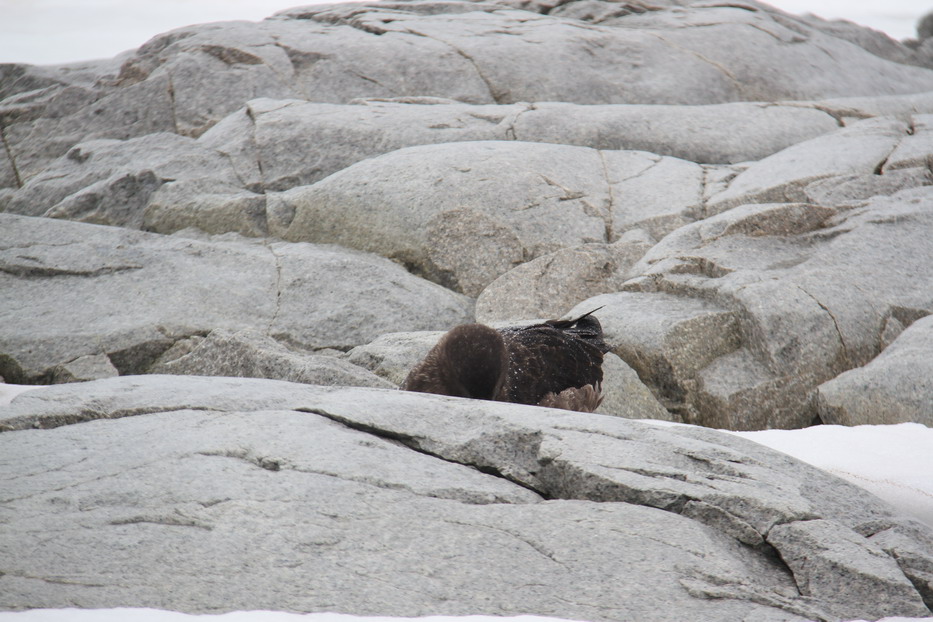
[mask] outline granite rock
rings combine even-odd
[[[894,332],[903,322],[929,313],[932,287],[928,272],[914,267],[933,265],[927,240],[933,188],[919,188],[863,201],[859,208],[837,210],[823,206],[789,203],[740,206],[679,229],[660,242],[634,267],[622,293],[600,295],[579,304],[569,313],[579,313],[603,305],[600,317],[612,349],[637,370],[667,406],[683,413],[686,421],[734,429],[759,429],[765,427],[802,427],[818,419],[815,388],[846,370],[866,364],[878,354],[887,325]],[[890,244],[896,237],[899,250],[893,253]]]
[[[834,477],[744,439],[693,427],[663,427],[599,415],[375,389],[319,387],[261,379],[141,376],[49,387],[21,394],[0,410],[2,459],[8,483],[0,501],[9,512],[2,539],[0,607],[109,607],[129,603],[193,612],[264,608],[388,615],[529,613],[583,619],[670,620],[670,608],[696,619],[837,620],[849,615],[925,615],[929,612],[907,575],[922,576],[925,560],[895,536],[913,533],[928,542],[930,529],[897,517],[882,501]],[[800,546],[812,540],[820,555],[803,559]]]
[[[0,279],[5,294],[0,300],[0,374],[11,382],[36,382],[54,375],[56,368],[86,356],[105,355],[121,374],[145,372],[155,359],[179,340],[219,328],[231,330],[255,329],[293,347],[311,350],[329,347],[347,348],[367,342],[384,333],[398,330],[445,329],[473,318],[471,300],[413,276],[385,259],[341,248],[239,239],[206,241],[48,219],[0,214]]]
[[[655,244],[653,238],[643,230],[630,230],[613,244],[591,244],[563,249],[547,254],[525,263],[503,274],[483,289],[476,302],[476,319],[481,322],[503,321],[513,318],[542,317],[559,317],[578,301],[603,293],[615,292],[621,286],[629,269]]]
[[[3,126],[8,153],[23,183],[79,142],[101,138],[125,139],[165,130],[196,138],[251,100],[260,97],[343,104],[358,98],[438,97],[476,104],[514,104],[520,102],[564,102],[582,104],[655,104],[684,105],[912,94],[933,90],[933,70],[896,62],[916,55],[894,41],[880,54],[877,42],[815,25],[759,4],[658,6],[640,13],[620,12],[615,3],[593,2],[609,11],[599,23],[568,13],[543,14],[531,7],[514,8],[507,3],[460,3],[454,12],[448,3],[408,2],[301,8],[258,23],[228,22],[181,28],[159,36],[114,63],[92,64],[81,69],[12,67]]]
[[[148,373],[162,374],[264,378],[286,380],[292,382],[330,386],[354,386],[394,388],[394,385],[366,370],[335,356],[312,354],[291,350],[270,337],[251,329],[234,332],[224,329],[215,329],[205,337],[193,337],[178,342],[166,352],[148,369]]]
[[[518,263],[562,248],[597,242],[613,242],[630,229],[644,228],[657,238],[690,221],[703,203],[703,170],[694,163],[644,152],[604,151],[572,146],[517,142],[486,141],[452,143],[405,148],[357,163],[310,186],[302,186],[277,195],[292,216],[281,234],[287,240],[337,244],[376,253],[395,260],[431,280],[473,295]],[[468,244],[480,244],[482,249],[469,261],[457,260]]]
[[[891,339],[893,330],[896,338],[865,366],[852,369],[821,385],[818,391],[818,405],[821,419],[826,423],[845,425],[876,425],[915,421],[933,427],[933,372],[930,368],[933,357],[933,318],[927,317],[915,321],[904,329],[904,322],[908,322],[913,318],[895,315],[887,319],[885,337]]]

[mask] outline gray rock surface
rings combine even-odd
[[[933,71],[880,58],[872,41],[867,50],[846,33],[833,32],[760,5],[659,6],[639,14],[618,14],[618,5],[596,2],[611,12],[597,24],[574,17],[511,9],[507,3],[459,3],[455,11],[449,3],[419,2],[302,8],[259,23],[235,22],[187,27],[157,37],[123,59],[117,72],[112,63],[82,68],[77,79],[68,68],[42,69],[14,66],[2,107],[8,156],[24,182],[78,142],[99,138],[125,139],[165,130],[196,138],[249,101],[260,97],[344,104],[356,98],[438,97],[478,104],[511,104],[521,102],[564,102],[584,104],[698,104],[912,94],[933,90]],[[911,57],[908,49],[895,43],[887,57]]]
[[[254,379],[142,376],[27,391],[0,410],[2,463],[9,480],[1,499],[9,517],[1,538],[0,605],[105,607],[128,603],[199,612],[257,607],[399,615],[486,613],[531,613],[581,619],[669,620],[671,610],[694,619],[836,620],[853,612],[910,616],[930,613],[907,577],[932,558],[895,536],[912,532],[930,540],[929,529],[897,517],[878,499],[825,473],[750,442],[708,430],[658,427],[614,417],[374,389],[317,387]],[[803,561],[795,531],[815,540],[821,556]]]
[[[178,342],[166,352],[148,369],[148,373],[186,375],[264,378],[277,379],[306,384],[395,388],[392,384],[368,371],[334,356],[316,355],[290,350],[270,337],[249,328],[235,333],[225,329],[215,329],[205,337],[193,337]]]
[[[856,25],[792,16],[757,2],[553,0],[416,0],[301,6],[259,23],[231,22],[179,28],[112,60],[61,66],[0,65],[0,220],[0,380],[58,385],[26,391],[0,410],[0,608],[145,606],[197,612],[263,609],[389,615],[532,613],[584,620],[830,621],[933,614],[933,534],[860,489],[757,445],[701,428],[630,421],[648,419],[741,429],[930,419],[928,319],[933,297],[933,42],[902,45]],[[400,392],[395,388],[446,329],[475,319],[500,326],[587,312],[597,311],[613,352],[605,357],[602,415]]]
[[[484,140],[512,140],[576,145],[608,150],[642,150],[701,163],[720,164],[757,160],[797,143],[838,129],[834,116],[811,104],[766,105],[755,103],[714,104],[703,106],[642,105],[581,105],[555,102],[473,105],[443,98],[356,99],[349,105],[326,104],[296,100],[255,99],[200,137],[200,144],[231,154],[243,178],[261,182],[268,190],[284,190],[294,186],[310,184],[366,158],[415,145]],[[305,154],[312,152],[317,156],[310,163]]]
[[[48,219],[0,214],[0,282],[5,295],[0,299],[0,374],[11,382],[37,382],[54,373],[56,368],[86,356],[104,355],[121,374],[145,372],[155,359],[180,339],[206,334],[215,328],[254,329],[298,348],[352,347],[394,330],[444,329],[472,319],[472,301],[406,273],[401,267],[381,258],[335,247],[238,240],[201,241]]]
[[[818,405],[821,418],[824,422],[843,425],[888,424],[904,422],[918,422],[933,427],[933,332],[933,317],[926,317],[911,324],[875,358],[865,366],[850,370],[821,385],[818,392]],[[896,317],[891,317],[887,324],[903,327]]]
[[[866,364],[879,353],[886,325],[903,326],[903,319],[930,314],[933,289],[930,272],[913,267],[933,265],[931,206],[933,189],[923,187],[865,201],[860,208],[840,210],[805,204],[768,204],[737,207],[678,230],[653,247],[631,272],[640,275],[626,283],[622,293],[600,295],[577,305],[569,314],[581,313],[604,304],[600,317],[614,351],[635,368],[667,406],[683,413],[686,421],[734,429],[806,426],[816,419],[815,388],[846,370]]]
[[[910,125],[894,118],[884,117],[861,121],[829,134],[805,141],[759,161],[731,181],[728,188],[714,197],[708,207],[709,213],[715,214],[731,207],[748,203],[789,202],[806,200],[805,189],[810,183],[826,178],[860,174],[872,174],[882,170],[888,159],[905,140],[914,138],[909,135]]]
[[[642,227],[658,238],[686,223],[701,209],[704,173],[700,166],[686,161],[642,152],[602,151],[581,147],[535,143],[489,141],[452,143],[405,148],[351,166],[311,186],[302,186],[278,195],[292,216],[280,233],[287,240],[337,244],[376,253],[397,260],[427,278],[473,295],[519,262],[564,248],[595,242],[613,242],[626,231]],[[458,260],[471,245],[482,245],[469,261]]]
[[[143,215],[153,193],[166,181],[206,178],[235,187],[238,183],[235,172],[224,155],[201,146],[194,140],[171,133],[163,132],[123,141],[113,140],[96,140],[78,144],[36,176],[32,177],[3,207],[5,211],[33,216],[45,216],[103,224],[140,228],[143,223]]]
[[[628,271],[654,244],[654,239],[643,230],[631,230],[612,244],[591,244],[559,250],[527,262],[500,276],[483,290],[476,301],[476,319],[481,322],[504,321],[511,318],[530,317],[558,318],[578,301],[600,294],[618,291]]]

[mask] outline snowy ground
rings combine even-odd
[[[352,0],[183,0],[29,0],[0,0],[0,62],[20,62],[38,64],[64,63],[99,58],[110,58],[126,50],[134,49],[156,35],[175,28],[197,23],[232,20],[258,21],[278,11],[296,6]],[[771,0],[770,4],[792,13],[812,13],[828,19],[845,19],[880,30],[899,40],[916,36],[915,27],[920,17],[933,8],[930,0]]]

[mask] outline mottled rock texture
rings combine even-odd
[[[929,528],[896,516],[871,494],[774,451],[723,433],[691,427],[659,427],[615,417],[377,389],[317,387],[271,380],[138,375],[41,389],[22,394],[0,412],[0,465],[10,478],[1,495],[8,516],[1,540],[0,607],[101,607],[130,604],[201,612],[251,608],[391,614],[534,613],[580,619],[692,619],[833,620],[848,616],[923,615],[930,613],[919,594],[930,587],[923,572],[933,557],[915,543],[933,541]]]
[[[0,66],[0,382],[60,385],[28,391],[0,410],[0,608],[148,606],[194,612],[259,609],[403,615],[535,613],[596,622],[624,620],[798,621],[930,615],[933,604],[933,535],[862,490],[779,454],[702,427],[752,429],[912,421],[932,426],[933,196],[933,56],[930,39],[907,46],[856,25],[790,15],[758,2],[608,2],[601,0],[413,1],[298,6],[261,22],[214,23],[176,29],[114,59],[58,67]],[[474,320],[498,327],[595,311],[605,331],[604,398],[598,415],[407,393],[394,389],[447,329]],[[636,419],[693,424],[659,428]]]

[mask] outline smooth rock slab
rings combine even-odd
[[[438,283],[475,295],[491,281],[521,262],[562,248],[595,242],[613,242],[629,229],[644,228],[657,238],[691,220],[702,207],[703,171],[697,164],[642,152],[602,151],[581,147],[535,143],[483,141],[410,147],[357,163],[317,183],[275,195],[288,219],[280,223],[269,218],[270,231],[290,240],[334,243],[387,256]],[[479,248],[469,261],[459,259],[473,245]]]
[[[105,355],[121,374],[145,372],[155,359],[180,339],[222,328],[233,330],[252,328],[302,350],[330,347],[346,348],[370,341],[382,333],[400,329],[445,329],[472,319],[472,301],[407,273],[401,267],[381,258],[333,247],[242,240],[203,241],[41,218],[0,214],[0,284],[5,294],[0,300],[0,374],[13,383],[46,381],[59,366],[89,355]]]
[[[559,250],[525,263],[502,275],[487,286],[477,298],[476,309],[477,322],[499,321],[521,317],[559,317],[579,301],[603,293],[615,291],[620,287],[628,270],[655,242],[644,230],[632,230],[612,244],[591,244]]]
[[[818,405],[821,419],[826,423],[846,425],[887,424],[906,422],[918,422],[933,428],[933,317],[926,317],[913,323],[867,365],[847,371],[819,387],[818,394]]]
[[[519,103],[504,105],[470,104],[442,98],[355,99],[349,105],[290,100],[257,99],[223,120],[199,138],[200,144],[231,155],[241,177],[275,191],[310,184],[364,159],[409,146],[463,141],[508,140],[574,145],[606,150],[641,150],[700,163],[721,164],[758,160],[792,145],[839,129],[835,117],[803,102],[787,104],[734,103],[699,106],[641,105],[583,105],[554,102]]]
[[[18,396],[0,415],[8,432],[0,434],[0,463],[11,485],[4,489],[3,504],[13,518],[1,536],[3,607],[106,607],[129,604],[199,612],[238,609],[326,610],[360,614],[531,613],[581,619],[671,619],[669,606],[696,619],[835,620],[847,614],[922,615],[917,592],[905,588],[896,563],[910,570],[925,557],[889,537],[884,549],[852,535],[924,528],[899,521],[883,503],[849,484],[761,446],[709,430],[683,427],[663,428],[605,416],[375,389],[336,389],[252,379],[144,376],[38,389]],[[796,586],[805,577],[760,546],[762,537],[788,558],[797,549],[769,531],[823,520],[831,528],[820,544],[850,567],[883,549],[884,573],[867,568],[863,590],[840,599],[832,593],[801,597]],[[148,441],[126,452],[129,437]],[[848,571],[830,568],[831,576],[843,581]]]
[[[46,216],[94,223],[142,228],[144,211],[154,192],[167,181],[173,181],[206,178],[235,187],[240,183],[227,158],[219,152],[203,147],[192,139],[169,133],[156,133],[127,141],[97,140],[78,144],[29,181],[7,201],[3,211],[33,216]]]
[[[347,103],[358,98],[439,97],[475,104],[514,104],[520,102],[695,105],[748,101],[786,101],[920,93],[933,90],[933,70],[888,61],[842,37],[762,6],[726,6],[658,7],[641,15],[618,15],[597,25],[568,16],[511,9],[507,3],[461,3],[454,13],[446,3],[421,2],[302,8],[259,23],[231,22],[181,28],[157,37],[124,58],[118,72],[113,62],[83,69],[81,81],[68,80],[68,69],[40,71],[30,67],[21,85],[8,88],[12,105],[30,96],[43,101],[24,112],[17,110],[3,130],[21,181],[7,172],[5,183],[25,182],[77,143],[94,138],[127,139],[165,130],[196,138],[255,98],[296,99],[325,103]]]
[[[215,329],[205,337],[194,337],[178,342],[161,356],[149,369],[148,373],[184,375],[244,377],[277,379],[309,384],[392,388],[396,386],[366,370],[334,356],[306,354],[290,350],[270,337],[249,329],[237,332],[221,329]]]
[[[756,162],[730,182],[727,189],[714,197],[708,207],[709,214],[714,214],[745,203],[794,202],[806,200],[805,189],[807,185],[824,178],[847,175],[880,173],[888,158],[907,135],[909,124],[895,118],[881,117],[858,122],[829,134],[805,141]]]

